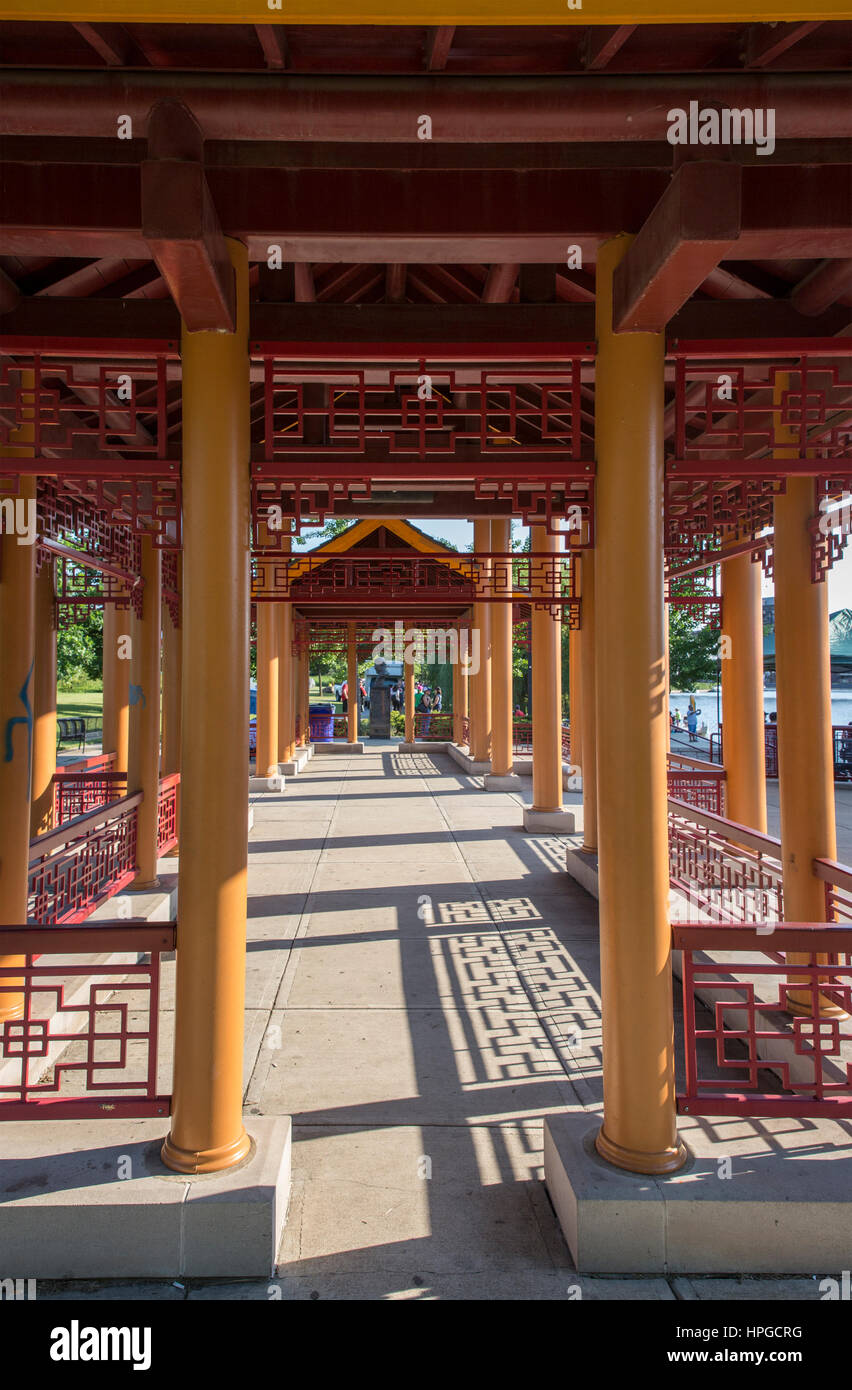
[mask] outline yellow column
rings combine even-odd
[[[302,682],[301,693],[302,726],[305,732],[305,743],[310,745],[310,647],[304,653],[301,675]]]
[[[358,699],[359,689],[357,655],[355,636],[355,624],[350,622],[347,626],[347,655],[348,713],[347,726],[348,740],[350,744],[357,742],[359,737],[358,718],[359,701]]]
[[[511,601],[501,601],[490,604],[491,640],[491,690],[492,724],[491,773],[496,776],[506,776],[512,773],[513,765],[512,738],[512,626],[513,606]],[[491,551],[507,555],[510,549],[510,519],[491,520]],[[495,560],[495,591],[511,595],[513,591],[511,565],[510,561]]]
[[[413,744],[415,740],[415,712],[414,663],[406,661],[404,665],[404,700],[405,732],[404,741],[409,744]]]
[[[458,745],[463,745],[465,741],[464,732],[464,721],[468,711],[468,679],[465,668],[460,659],[453,667],[453,741]]]
[[[583,850],[595,854],[598,848],[597,758],[596,743],[596,674],[595,641],[596,622],[595,551],[589,550],[584,553],[582,564],[581,626],[580,639],[581,650],[579,687],[582,711],[582,776],[584,831]],[[572,763],[576,762],[572,738]]]
[[[571,763],[582,770],[583,762],[582,688],[581,663],[582,638],[580,630],[569,629],[569,715],[571,742]],[[581,562],[578,556],[571,561],[575,566],[577,575],[581,576]]]
[[[776,670],[777,682],[779,786],[785,920],[793,922],[823,922],[827,918],[823,884],[811,871],[814,858],[837,858],[831,722],[828,599],[826,583],[812,584],[809,521],[814,509],[814,486],[810,478],[787,478],[786,493],[776,497],[774,554]],[[805,991],[787,998],[792,1013],[812,1014],[812,997]],[[819,1011],[826,1017],[843,1012],[823,999]],[[725,738],[727,762],[727,719],[725,715]]]
[[[489,763],[491,756],[492,713],[491,670],[491,604],[487,601],[479,601],[474,604],[473,626],[479,633],[480,662],[478,672],[471,674],[469,691],[470,705],[470,755],[476,761]],[[491,530],[489,521],[485,519],[474,521],[474,551],[478,554],[487,554],[491,547]],[[480,563],[483,576],[482,588],[487,586],[490,562],[486,560]]]
[[[274,605],[278,626],[279,688],[278,697],[278,754],[281,764],[293,761],[295,750],[295,703],[294,699],[293,616],[292,601],[286,600]],[[281,542],[285,554],[289,554],[291,549],[291,536],[284,536]]]
[[[36,544],[18,544],[18,535],[6,533],[5,526],[0,540],[0,760],[0,925],[23,926],[27,921],[28,877],[32,748],[32,714],[35,631]],[[1,451],[4,457],[33,457],[34,426],[25,423],[12,433],[12,442]],[[0,1021],[23,1016],[23,996],[5,992],[0,993]],[[36,503],[36,478],[22,478],[14,498],[23,504],[27,516]],[[0,965],[7,967],[23,963],[23,957],[0,957]],[[34,381],[33,372],[21,372],[21,386],[32,388]],[[0,984],[19,984],[15,977],[1,977]]]
[[[163,671],[162,684],[163,698],[161,769],[163,776],[180,772],[181,710],[182,660],[181,628],[175,626],[168,606],[164,603],[162,616],[163,632]],[[178,593],[181,589],[181,557],[177,556]]]
[[[183,332],[183,498],[185,525],[183,585],[183,720],[180,891],[180,944],[177,954],[175,1070],[172,1128],[163,1148],[164,1163],[179,1172],[217,1171],[242,1161],[251,1146],[242,1124],[242,1080],[246,914],[248,766],[245,735],[249,721],[249,456],[248,261],[246,248],[230,238],[227,243],[236,278],[237,322],[235,334]]]
[[[137,875],[133,882],[136,889],[157,886],[157,846],[160,751],[161,655],[160,631],[161,613],[161,551],[154,547],[149,536],[144,535],[141,544],[141,572],[143,580],[141,619],[134,611],[131,620],[132,656],[131,660],[128,774],[128,793],[143,791],[143,803],[138,807],[137,826]]]
[[[303,705],[304,671],[305,653],[299,649],[293,660],[293,689],[294,711],[294,728],[297,723],[299,731],[295,741],[298,746],[305,746],[308,741],[308,731],[305,726]]]
[[[35,658],[33,689],[33,752],[30,833],[33,837],[53,828],[54,780],[56,768],[57,633],[54,582],[54,562],[46,558],[36,578]]]
[[[276,774],[279,757],[278,741],[279,721],[279,626],[276,605],[271,602],[259,602],[257,606],[257,705],[255,766],[257,777],[268,777]]]
[[[116,771],[127,771],[129,747],[129,693],[132,643],[131,634],[131,612],[129,608],[118,609],[114,604],[106,604],[104,612],[103,650],[102,656],[103,676],[103,721],[102,748],[104,753],[115,752],[115,766]]]
[[[621,235],[607,242],[598,252],[596,313],[598,345],[595,410],[597,459],[595,580],[597,725],[604,732],[597,749],[600,929],[603,1021],[604,1122],[596,1140],[599,1152],[616,1166],[640,1173],[665,1173],[678,1169],[686,1157],[676,1129],[670,939],[666,764],[668,716],[665,704],[665,659],[662,538],[664,334],[612,333],[612,277],[633,238]]]
[[[559,610],[532,606],[531,622],[533,787],[533,811],[553,812],[562,810],[561,680],[561,618]],[[559,537],[546,531],[543,525],[531,526],[531,595],[538,593],[544,598],[552,592],[553,561],[549,558],[537,561],[536,557],[555,557],[558,550]]]
[[[765,833],[767,826],[764,735],[761,570],[746,554],[728,559],[721,564],[722,621],[721,674],[724,741],[724,761],[726,773],[726,814],[729,819]]]
[[[274,605],[278,624],[279,680],[278,709],[279,714],[278,743],[279,761],[283,763],[293,761],[295,747],[294,686],[293,681],[294,663],[292,651],[293,632],[292,617],[292,605],[288,600]]]

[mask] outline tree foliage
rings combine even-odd
[[[718,672],[719,642],[719,630],[697,623],[682,606],[669,605],[669,666],[670,686],[671,690],[692,691],[700,684],[716,681]]]

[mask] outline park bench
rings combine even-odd
[[[76,741],[81,749],[85,745],[86,737],[86,722],[84,717],[62,717],[57,719],[57,747],[61,747],[64,741]]]

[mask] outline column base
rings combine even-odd
[[[249,792],[260,793],[282,793],[285,788],[285,777],[278,771],[266,777],[254,776],[249,776]]]
[[[687,1151],[684,1145],[680,1142],[665,1150],[653,1153],[640,1152],[625,1148],[610,1140],[601,1125],[595,1139],[595,1147],[598,1154],[608,1162],[616,1167],[632,1173],[646,1175],[664,1175],[678,1171],[687,1160]]]
[[[483,786],[486,791],[507,792],[520,792],[523,784],[521,778],[516,773],[502,774],[489,773],[483,777]]]
[[[573,833],[577,827],[575,813],[571,810],[557,810],[549,811],[526,807],[523,814],[523,827],[526,832],[542,834],[546,833],[567,835]]]
[[[5,1170],[0,1181],[0,1249],[17,1277],[42,1279],[268,1277],[272,1274],[286,1218],[290,1186],[291,1118],[247,1116],[251,1135],[243,1162],[223,1171],[196,1176],[164,1170],[159,1156],[166,1119],[44,1120],[6,1124],[4,1131]],[[115,1175],[130,1166],[129,1174],[119,1181]]]
[[[599,1155],[595,1145],[596,1117],[587,1112],[546,1116],[544,1122],[544,1180],[578,1272],[608,1274],[818,1274],[844,1268],[848,1260],[848,1234],[852,1205],[843,1163],[825,1162],[827,1152],[843,1153],[849,1142],[841,1121],[811,1120],[807,1136],[792,1128],[774,1131],[772,1148],[768,1150],[755,1121],[732,1127],[730,1121],[679,1117],[679,1136],[687,1144],[688,1160],[677,1172],[642,1176],[614,1166]],[[718,1181],[721,1161],[732,1163],[733,1181]]]
[[[251,1139],[243,1128],[239,1137],[229,1144],[213,1149],[200,1151],[186,1150],[174,1144],[169,1133],[162,1146],[161,1157],[166,1167],[175,1172],[186,1174],[198,1174],[220,1172],[234,1167],[245,1159],[251,1151]]]
[[[161,886],[161,882],[160,878],[156,876],[152,878],[143,878],[138,876],[132,880],[130,886],[131,890],[135,892],[153,891],[157,889]]]

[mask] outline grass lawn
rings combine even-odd
[[[66,693],[59,691],[57,695],[57,716],[62,717],[73,717],[102,715],[103,695],[101,690],[95,691],[73,692]]]

